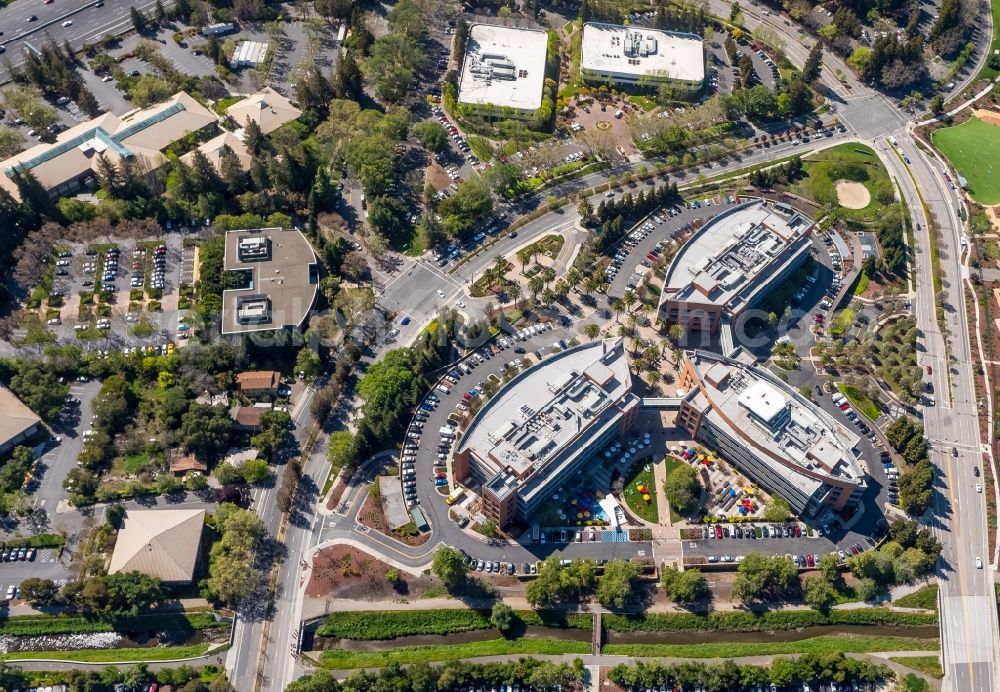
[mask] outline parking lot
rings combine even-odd
[[[3,549],[0,553],[0,601],[8,601],[15,600],[20,597],[18,587],[21,582],[32,577],[36,578],[51,579],[58,583],[64,583],[70,576],[68,570],[59,560],[55,549],[22,549],[13,549],[13,557],[9,549]],[[24,551],[23,558],[19,551]]]
[[[62,300],[60,308],[50,308],[46,318],[47,326],[57,339],[64,341],[78,341],[85,349],[142,346],[165,347],[168,341],[185,339],[184,330],[179,330],[178,286],[184,276],[189,283],[193,273],[193,249],[182,249],[180,236],[168,235],[161,240],[139,241],[125,239],[104,245],[71,244],[63,246],[56,257],[51,295]]]

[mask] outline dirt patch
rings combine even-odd
[[[983,121],[993,125],[1000,126],[1000,113],[995,111],[980,109],[973,110],[973,115]]]
[[[848,209],[857,210],[866,208],[871,203],[871,196],[867,189],[860,183],[844,180],[836,180],[835,187],[839,204]]]
[[[310,598],[349,598],[367,600],[383,600],[401,597],[418,598],[431,587],[437,589],[441,586],[435,578],[428,576],[414,577],[383,562],[362,551],[350,546],[333,546],[317,553],[314,559],[311,577],[306,589],[306,596]],[[398,579],[391,583],[386,575],[391,571],[398,573]]]
[[[452,181],[443,167],[439,165],[436,161],[432,161],[425,171],[425,185],[429,184],[439,191],[448,187]]]

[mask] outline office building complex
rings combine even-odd
[[[582,470],[611,440],[621,437],[633,425],[638,414],[640,400],[633,394],[624,343],[620,338],[592,342],[557,353],[518,375],[487,401],[461,437],[454,456],[455,479],[470,479],[481,486],[483,513],[501,528],[514,520],[526,520],[561,486]]]
[[[223,291],[222,334],[229,334],[299,327],[305,322],[316,296],[318,280],[318,267],[316,257],[310,243],[298,229],[270,228],[227,232],[225,240],[224,270],[243,272],[246,276],[246,287]]]
[[[458,97],[458,103],[476,112],[511,117],[530,117],[542,104],[548,42],[547,34],[543,31],[483,24],[476,24],[470,27],[466,50],[462,66]]]
[[[592,22],[584,24],[581,50],[580,73],[586,81],[614,85],[628,85],[655,88],[662,84],[669,84],[692,90],[701,89],[705,74],[705,60],[702,39],[698,35],[663,31],[642,27],[635,27]]]
[[[683,397],[676,424],[702,444],[714,450],[757,485],[786,499],[798,515],[813,518],[826,509],[837,512],[857,506],[866,487],[866,476],[858,461],[860,437],[765,369],[753,366],[753,358],[738,349],[734,358],[701,351],[686,351],[680,370],[679,383]]]
[[[810,257],[812,220],[787,206],[756,200],[736,206],[712,218],[689,238],[674,257],[666,271],[660,302],[658,318],[667,322],[680,324],[690,331],[717,332],[723,317],[733,322],[747,310],[760,303]]]

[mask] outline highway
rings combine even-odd
[[[138,0],[127,2],[116,0],[107,0],[97,7],[98,0],[56,0],[51,4],[44,4],[43,0],[17,0],[0,11],[0,43],[6,50],[5,58],[13,67],[18,67],[24,63],[23,51],[29,47],[37,49],[51,38],[60,46],[67,40],[74,49],[110,34],[116,35],[131,29],[130,7],[134,6],[148,15],[155,6],[155,0]],[[66,20],[73,23],[67,27],[61,26]],[[31,16],[37,17],[36,21],[28,21]],[[5,80],[10,77],[4,73],[1,78]],[[168,1],[163,4],[168,7],[172,4]]]
[[[974,467],[984,464],[974,388],[970,336],[967,326],[960,239],[965,229],[956,212],[960,201],[942,178],[939,164],[917,148],[904,129],[896,134],[901,153],[911,159],[908,167],[884,140],[878,148],[885,164],[897,179],[912,218],[923,226],[916,234],[917,288],[917,317],[923,350],[919,355],[921,366],[930,366],[937,405],[924,408],[924,424],[937,474],[934,516],[929,522],[944,547],[939,567],[941,624],[946,681],[952,690],[995,691],[998,648],[996,609],[986,524],[984,495],[975,491]],[[939,327],[935,306],[936,291],[930,251],[931,239],[917,188],[938,226],[939,267],[946,334]]]

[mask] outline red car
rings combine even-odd
[[[467,401],[472,399],[472,396],[467,392],[465,393],[463,393],[463,398]]]
[[[849,408],[849,404],[845,402],[846,403],[843,403],[839,406],[840,410],[845,411]]]
[[[806,557],[806,562],[808,567],[811,568],[815,567],[815,562],[814,558],[812,554],[808,554],[804,557]]]
[[[926,367],[926,371],[928,376],[932,375],[932,366],[928,365]]]
[[[720,539],[724,536],[723,535],[722,527],[717,525],[715,528],[716,539]]]
[[[794,525],[793,528],[793,533],[795,538],[801,537],[801,527],[798,525]]]
[[[436,473],[434,476],[435,479],[443,479],[447,478],[447,477],[446,473]]]
[[[652,252],[648,253],[647,252],[646,258],[651,261],[655,261],[656,257]]]

